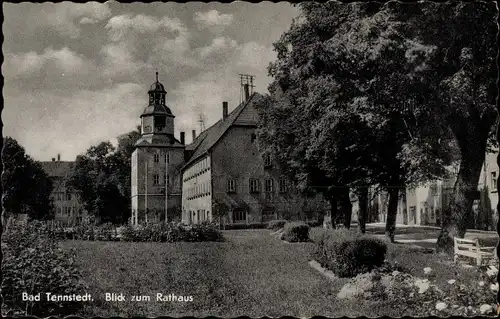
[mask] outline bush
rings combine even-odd
[[[267,223],[255,222],[250,222],[252,223],[244,224],[228,224],[224,226],[224,229],[227,230],[232,230],[251,229],[264,229],[268,227],[268,225]]]
[[[359,274],[370,271],[374,268],[381,266],[383,264],[387,250],[386,244],[379,240],[362,234],[354,230],[340,229],[338,230],[333,230],[315,231],[313,241],[317,244],[313,253],[315,259],[324,267],[330,270],[340,277],[353,277]]]
[[[290,242],[302,242],[309,241],[309,232],[310,226],[302,222],[290,222],[292,223],[287,223],[284,225],[283,236],[282,234],[282,239],[287,241]]]
[[[155,242],[175,242],[186,241],[190,242],[211,241],[222,241],[223,237],[216,224],[208,223],[204,223],[188,226],[178,223],[173,222],[167,223],[161,222],[159,223],[143,225],[134,228],[130,226],[125,226],[122,233],[122,241]]]
[[[56,295],[85,294],[87,288],[81,280],[81,274],[75,265],[75,251],[68,252],[58,248],[56,240],[47,225],[34,221],[27,224],[13,223],[4,231],[1,244],[3,253],[2,272],[3,281],[1,287],[3,297],[2,316],[13,316],[17,315],[26,316],[30,315],[40,317],[53,316],[63,316],[79,314],[82,309],[84,302],[57,302],[47,301],[45,293],[49,292]],[[22,292],[34,295],[41,293],[41,301],[22,301]]]
[[[286,220],[272,220],[274,221],[270,221],[268,227],[266,228],[273,230],[277,230],[283,228],[287,222]]]

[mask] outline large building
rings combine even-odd
[[[282,218],[307,219],[314,220],[318,214],[328,210],[328,204],[319,196],[307,199],[298,195],[289,182],[280,171],[270,155],[262,155],[257,146],[256,132],[258,117],[256,106],[261,96],[257,93],[250,95],[245,85],[244,101],[230,113],[227,102],[222,103],[222,118],[212,126],[201,133],[191,144],[186,146],[186,163],[182,169],[182,221],[186,223],[196,223],[215,220],[231,224],[262,222]]]
[[[131,162],[131,202],[132,210],[131,223],[135,225],[147,222],[152,222],[170,219],[180,210],[181,202],[181,188],[180,171],[184,163],[184,134],[181,134],[181,142],[174,137],[174,116],[166,103],[166,92],[163,85],[158,80],[158,73],[156,73],[156,81],[148,91],[149,101],[141,116],[141,138],[135,143],[136,148],[132,155]]]
[[[74,167],[74,162],[60,160],[60,155],[58,154],[57,159],[53,158],[51,162],[40,162],[44,170],[51,179],[53,183],[53,189],[51,195],[52,202],[54,207],[54,222],[62,226],[71,226],[82,222],[87,216],[80,199],[78,192],[71,188],[68,184],[68,180]]]

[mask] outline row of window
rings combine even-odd
[[[154,153],[153,155],[154,163],[159,163],[160,161],[160,154],[158,153]],[[169,153],[166,153],[164,158],[167,163],[169,163],[170,162],[170,158]]]
[[[72,200],[72,194],[70,193],[55,193],[54,195],[54,199],[58,201],[67,200],[67,201]]]
[[[210,220],[209,215],[209,211],[207,210],[201,209],[203,210],[191,211],[187,212],[189,213],[190,221],[193,222],[197,221],[199,222],[208,221]]]
[[[210,169],[210,163],[209,158],[206,158],[193,165],[190,169],[186,171],[184,181],[185,182],[189,180],[202,174]]]
[[[56,214],[59,216],[67,216],[76,215],[80,215],[83,213],[75,207],[57,207],[56,210]]]
[[[249,181],[249,187],[250,193],[260,193],[260,180],[252,178]],[[274,183],[273,179],[264,179],[264,191],[267,193],[274,193]],[[279,192],[284,193],[288,192],[288,180],[284,179],[280,179],[278,182]],[[236,193],[236,184],[235,180],[227,180],[226,192],[231,193]]]
[[[195,185],[187,190],[186,197],[188,200],[201,197],[210,195],[211,193],[211,185],[210,180],[206,182]]]

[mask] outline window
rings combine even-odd
[[[235,181],[233,180],[228,180],[227,183],[227,192],[230,193],[234,193],[235,191]]]
[[[166,185],[167,185],[167,179],[166,175],[163,175],[163,184]]]
[[[433,183],[430,188],[431,194],[431,196],[437,196],[438,194],[438,189],[437,184]]]
[[[157,174],[153,175],[153,185],[159,185],[159,175],[155,175]]]
[[[71,200],[72,196],[71,198],[71,193],[66,193],[66,200]]]
[[[170,161],[170,157],[168,151],[165,155],[166,161],[168,164]]]
[[[264,157],[264,167],[270,167],[272,164],[271,155],[269,154],[265,154]]]
[[[157,163],[159,162],[159,155],[160,154],[156,153],[154,155],[154,162]]]
[[[279,192],[282,193],[286,193],[288,189],[286,188],[288,188],[287,181],[286,179],[280,179],[279,182]]]
[[[246,222],[246,211],[244,210],[238,209],[233,211],[233,222],[237,223],[238,222]]]
[[[492,184],[491,186],[492,190],[496,190],[497,188],[497,176],[496,172],[491,172],[491,184]]]
[[[265,182],[265,192],[269,193],[273,192],[273,180],[271,179],[266,179]]]
[[[251,142],[253,143],[256,139],[256,135],[257,134],[253,133],[251,135]]]
[[[256,179],[250,179],[250,193],[255,193],[259,192],[259,181]]]

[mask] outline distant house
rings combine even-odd
[[[222,216],[224,223],[241,224],[256,222],[263,222],[279,218],[315,219],[318,213],[328,210],[327,204],[319,195],[312,199],[299,196],[288,180],[281,172],[274,160],[269,154],[262,155],[258,149],[256,133],[258,114],[255,107],[258,102],[259,94],[246,95],[246,100],[229,113],[227,101],[222,104],[222,119],[196,137],[192,144],[186,146],[185,153],[186,163],[182,169],[182,221],[186,223],[198,223],[204,221],[221,220],[216,216]]]
[[[77,191],[71,188],[68,184],[68,180],[71,173],[74,168],[75,163],[70,161],[60,161],[60,155],[58,155],[57,161],[54,157],[51,161],[40,162],[44,170],[53,182],[53,190],[51,194],[51,198],[54,208],[54,219],[56,223],[65,226],[77,224],[84,220],[87,216]]]
[[[443,218],[443,210],[448,209],[450,206],[454,186],[459,168],[458,163],[448,168],[451,174],[450,179],[432,181],[414,188],[409,188],[403,191],[398,206],[398,211],[396,219],[396,224],[441,226]],[[497,205],[498,199],[497,182],[499,171],[496,161],[498,150],[494,153],[486,153],[485,160],[478,183],[478,191],[482,190],[486,186],[488,189],[488,198],[491,204],[493,219],[490,224],[495,226],[498,219]],[[374,198],[371,204],[377,208],[377,221],[382,222],[386,221],[387,216],[388,196],[383,192]],[[477,215],[477,211],[479,206],[479,199],[475,199],[473,207],[474,214]],[[360,210],[355,202],[353,219],[357,219],[357,212]]]

